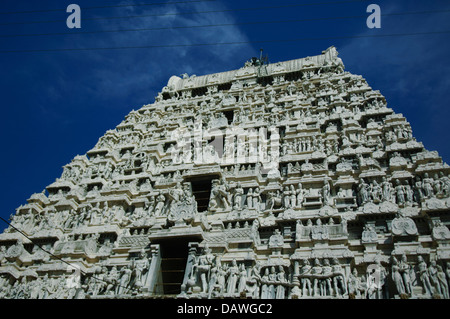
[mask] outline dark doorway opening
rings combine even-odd
[[[194,196],[197,203],[197,212],[203,212],[208,209],[211,191],[212,180],[220,178],[215,175],[213,176],[206,176],[193,179],[190,180],[192,187],[192,191]]]
[[[183,282],[186,265],[188,257],[189,248],[188,243],[194,241],[199,241],[199,238],[183,237],[178,237],[176,238],[167,239],[155,242],[160,244],[161,264],[161,284],[164,295],[178,295],[181,291],[181,286]]]
[[[228,111],[224,111],[223,113],[227,119],[229,125],[233,122],[234,118],[234,111],[232,110]]]

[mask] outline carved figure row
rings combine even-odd
[[[372,264],[366,264],[366,269],[364,275],[359,275],[356,266],[350,272],[349,265],[342,265],[337,258],[314,258],[312,262],[306,258],[295,262],[293,269],[281,265],[263,266],[258,263],[249,267],[242,263],[238,264],[235,259],[228,263],[224,263],[207,248],[203,254],[196,258],[190,274],[184,293],[198,293],[207,298],[234,297],[244,294],[253,298],[271,299],[329,297],[346,298],[383,299],[397,296],[401,298],[409,298],[414,297],[418,294],[430,297],[438,296],[445,299],[449,299],[450,262],[446,262],[446,273],[443,266],[434,259],[427,264],[422,256],[418,256],[416,264],[408,261],[406,255],[402,256],[400,261],[393,255],[389,264],[390,271],[377,259]],[[422,288],[417,291],[416,287]]]
[[[84,298],[88,295],[92,297],[99,296],[116,296],[130,294],[137,294],[141,292],[147,280],[151,257],[147,256],[146,252],[142,250],[137,258],[133,259],[129,265],[117,266],[111,266],[109,270],[107,266],[96,266],[96,271],[92,274],[83,274],[83,277],[80,272],[74,272],[60,276],[51,276],[47,273],[43,276],[39,276],[35,273],[28,276],[24,275],[20,280],[5,274],[0,276],[0,298],[9,299],[61,299]]]

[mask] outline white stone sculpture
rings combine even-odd
[[[370,298],[449,298],[450,264],[450,234],[447,215],[450,204],[450,168],[435,151],[431,152],[414,139],[411,126],[402,115],[390,108],[380,92],[372,89],[363,77],[346,72],[335,48],[331,46],[320,55],[272,64],[263,59],[251,59],[241,69],[200,76],[173,76],[152,103],[130,112],[116,128],[107,131],[85,155],[79,155],[62,168],[61,176],[41,192],[34,194],[11,215],[10,224],[0,236],[0,298],[89,298],[94,299],[133,298],[159,298],[166,294],[181,298]],[[67,278],[63,260],[82,266],[81,286],[67,288]],[[176,255],[173,260],[182,260],[176,285],[160,276],[167,272],[167,251]],[[173,292],[166,292],[168,286],[176,286]]]

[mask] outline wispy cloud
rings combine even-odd
[[[444,133],[450,113],[447,94],[450,83],[450,64],[448,58],[449,48],[448,35],[425,35],[378,38],[360,38],[349,41],[338,49],[347,69],[352,73],[361,74],[365,77],[373,89],[378,89],[386,96],[388,103],[397,113],[402,113],[411,124],[414,133],[418,140],[423,142],[426,148],[430,150],[439,150],[440,155],[446,159],[450,159],[450,149]],[[450,31],[449,13],[443,13],[415,14],[399,16],[394,15],[382,17],[382,29],[366,29],[358,35],[391,34],[441,31],[445,29]],[[390,2],[382,6],[382,13],[387,14],[398,12],[408,12],[408,7],[397,3]],[[440,10],[449,10],[449,3],[440,6]]]
[[[230,64],[235,63],[235,67],[240,66],[253,54],[254,50],[249,44],[241,44],[221,46],[194,46],[192,45],[222,42],[244,42],[248,40],[245,34],[236,26],[199,28],[177,28],[188,26],[208,25],[220,23],[234,23],[233,17],[225,12],[219,12],[212,14],[179,14],[185,12],[193,12],[215,10],[223,10],[224,6],[219,2],[195,2],[188,4],[174,4],[150,7],[126,7],[109,11],[107,16],[127,16],[150,15],[146,18],[139,18],[104,20],[97,20],[84,29],[107,30],[125,30],[147,28],[173,28],[171,29],[134,32],[116,32],[82,36],[77,35],[76,41],[66,42],[66,46],[82,48],[87,47],[117,47],[163,45],[183,45],[183,46],[159,48],[87,51],[83,53],[82,63],[89,66],[87,74],[78,77],[75,81],[85,82],[75,84],[81,91],[84,87],[87,92],[91,91],[99,96],[123,98],[144,92],[148,92],[156,90],[155,94],[166,84],[171,75],[179,75],[183,73],[202,75],[213,72],[225,71],[230,68]],[[90,87],[89,83],[96,83],[95,88]]]

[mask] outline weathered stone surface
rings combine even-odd
[[[450,276],[450,176],[450,168],[435,151],[428,151],[416,140],[406,119],[389,108],[384,97],[368,85],[363,77],[346,72],[335,48],[331,47],[318,56],[270,64],[254,59],[237,70],[201,76],[172,76],[153,103],[131,111],[117,127],[106,132],[86,155],[77,156],[63,168],[62,174],[42,192],[34,194],[11,218],[11,225],[0,237],[0,298],[146,298],[168,296],[182,298],[370,298],[449,298],[448,283]]]

